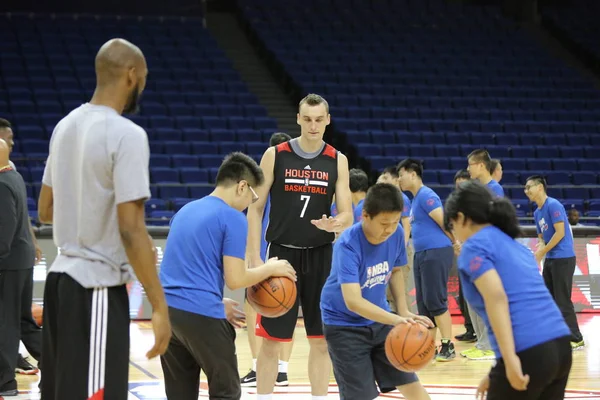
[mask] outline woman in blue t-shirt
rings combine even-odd
[[[558,308],[546,287],[537,267],[533,252],[513,239],[521,234],[515,210],[511,203],[503,198],[493,198],[491,192],[478,181],[469,181],[460,185],[446,201],[444,215],[445,225],[463,244],[457,263],[465,297],[484,321],[490,333],[490,341],[497,358],[497,363],[479,385],[477,396],[481,396],[487,391],[487,400],[525,399],[538,400],[563,400],[572,361],[571,347],[569,340],[570,332]]]

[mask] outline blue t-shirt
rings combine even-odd
[[[422,186],[413,199],[411,206],[410,216],[411,220],[413,244],[415,252],[452,246],[452,244],[449,238],[438,224],[430,217],[429,213],[442,206],[439,196],[433,190],[426,186]]]
[[[330,213],[332,217],[335,217],[337,214],[337,209],[335,201],[331,206]]]
[[[494,226],[490,226],[482,229],[464,242],[458,260],[458,265],[463,293],[467,301],[483,319],[489,332],[491,345],[497,357],[501,357],[496,338],[490,325],[484,302],[474,283],[480,276],[490,270],[495,269],[501,280],[508,299],[516,351],[519,352],[557,338],[571,334],[561,313],[543,281],[531,250],[513,239]]]
[[[368,242],[364,233],[362,223],[358,223],[344,231],[334,245],[331,272],[322,290],[320,304],[323,323],[330,325],[353,326],[365,326],[373,324],[373,321],[368,320],[351,311],[347,308],[342,294],[341,284],[356,283],[360,284],[363,298],[385,310],[390,311],[386,296],[386,288],[394,268],[407,265],[406,249],[404,243],[404,232],[400,224],[395,233],[383,243],[375,245]]]
[[[266,241],[266,233],[268,225],[271,204],[270,201],[270,194],[265,206],[262,223],[261,246],[260,255],[262,260],[266,261],[268,244]]]
[[[492,179],[489,183],[488,181],[487,187],[498,197],[503,197],[505,196],[504,191],[501,185],[496,181]]]
[[[564,222],[565,235],[561,241],[545,256],[550,259],[575,257],[573,237],[572,232],[564,206],[557,200],[548,196],[542,207],[534,210],[534,218],[538,235],[542,234],[545,243],[547,244],[555,233],[554,223]]]
[[[248,227],[246,218],[242,212],[236,210],[215,196],[207,196],[187,204],[173,217],[159,274],[160,280],[164,288],[167,302],[170,307],[218,319],[225,319],[223,300],[224,278],[223,257],[227,256],[245,259],[246,245]]]
[[[410,217],[411,203],[411,202],[409,198],[406,194],[402,193],[403,201],[403,210],[401,216],[402,218],[406,217]]]
[[[353,207],[354,223],[356,223],[362,221],[362,213],[363,209],[364,199],[363,199],[359,201],[356,206]]]

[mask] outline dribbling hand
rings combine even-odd
[[[409,314],[403,316],[406,318],[409,318],[418,323],[424,326],[429,329],[434,328],[434,324],[433,323],[428,317],[419,315],[412,313],[407,313]]]
[[[168,347],[172,333],[171,326],[167,309],[163,310],[154,310],[152,316],[152,325],[155,341],[154,346],[147,352],[146,357],[150,359],[165,353]]]
[[[315,220],[311,220],[311,223],[319,229],[332,233],[338,232],[341,230],[342,224],[338,220],[331,216],[327,217],[327,215],[323,214],[321,219]]]
[[[265,265],[268,265],[271,269],[270,276],[277,277],[285,277],[290,279],[294,282],[297,282],[296,272],[289,262],[286,260],[280,260],[276,257],[269,259]]]
[[[401,324],[409,324],[414,325],[418,323],[412,318],[400,317],[402,316],[395,315],[396,317],[394,322],[394,326]]]

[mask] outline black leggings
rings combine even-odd
[[[512,388],[506,376],[505,365],[503,359],[498,359],[497,363],[490,372],[490,385],[486,400],[563,400],[572,362],[572,352],[569,337],[563,337],[533,347],[517,354],[521,362],[523,374],[529,375],[530,381],[526,391],[518,391]]]

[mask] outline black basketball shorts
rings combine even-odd
[[[330,273],[332,258],[332,244],[313,248],[303,249],[291,248],[271,243],[267,252],[267,258],[277,257],[288,261],[295,269],[297,276],[297,296],[295,304],[287,313],[280,317],[272,318],[257,315],[256,335],[267,339],[284,342],[292,340],[297,321],[299,305],[302,309],[306,333],[308,338],[323,338],[323,326],[321,316],[320,303],[321,291]]]

